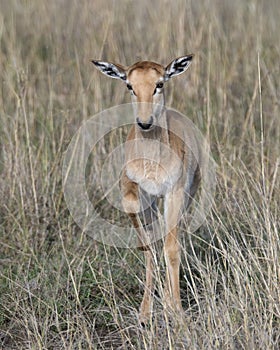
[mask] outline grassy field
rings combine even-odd
[[[86,1],[0,0],[0,75],[1,79],[0,102],[0,303],[0,349],[270,349],[280,349],[280,154],[280,24],[280,7],[278,1],[221,1],[131,1]],[[181,288],[185,318],[166,322],[159,300],[156,296],[154,319],[144,330],[138,326],[137,313],[143,290],[144,266],[142,252],[104,246],[83,233],[71,217],[64,200],[61,176],[63,157],[71,138],[84,121],[101,110],[129,101],[129,93],[121,83],[106,78],[94,69],[89,59],[105,59],[128,65],[147,58],[167,65],[174,57],[195,52],[195,60],[188,72],[170,82],[167,89],[167,104],[187,115],[198,127],[209,141],[217,166],[217,186],[215,202],[207,221],[196,233],[189,235],[182,229],[183,249],[182,253]]]

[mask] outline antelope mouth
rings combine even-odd
[[[154,122],[153,124],[154,119],[152,115],[149,120],[146,122],[142,122],[137,116],[136,121],[138,126],[141,130],[146,132],[152,130],[154,127]]]

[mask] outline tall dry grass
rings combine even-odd
[[[280,7],[277,1],[174,1],[143,2],[127,1],[4,1],[0,2],[0,69],[1,81],[0,104],[0,189],[1,193],[0,218],[0,280],[1,301],[0,312],[0,349],[276,349],[280,347],[279,188],[280,135],[279,106],[280,41],[279,28]],[[159,300],[155,297],[154,318],[146,329],[138,328],[137,311],[143,289],[144,267],[141,253],[103,246],[86,237],[72,220],[64,201],[61,174],[63,155],[73,135],[82,122],[103,109],[129,101],[125,87],[98,74],[91,65],[90,58],[102,58],[128,65],[138,60],[147,59],[167,64],[174,57],[192,52],[196,54],[195,61],[188,73],[169,83],[166,103],[189,116],[208,138],[217,165],[217,190],[214,208],[203,227],[191,236],[182,231],[183,251],[181,281],[185,318],[167,322]],[[156,275],[159,293],[161,280]],[[164,268],[160,261],[159,270]]]

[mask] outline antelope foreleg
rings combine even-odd
[[[179,189],[179,190],[169,193],[165,199],[165,219],[166,223],[167,235],[164,244],[164,252],[166,264],[166,274],[165,291],[164,296],[168,307],[177,310],[182,310],[180,294],[179,278],[180,262],[180,245],[177,228],[181,213],[184,202],[184,193],[183,189]]]

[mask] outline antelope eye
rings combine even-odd
[[[136,97],[136,95],[131,84],[128,83],[127,86],[128,90],[130,90]]]
[[[160,82],[156,84],[156,87],[153,94],[156,94],[157,90],[158,89],[162,89],[164,84],[162,83],[164,82]]]

